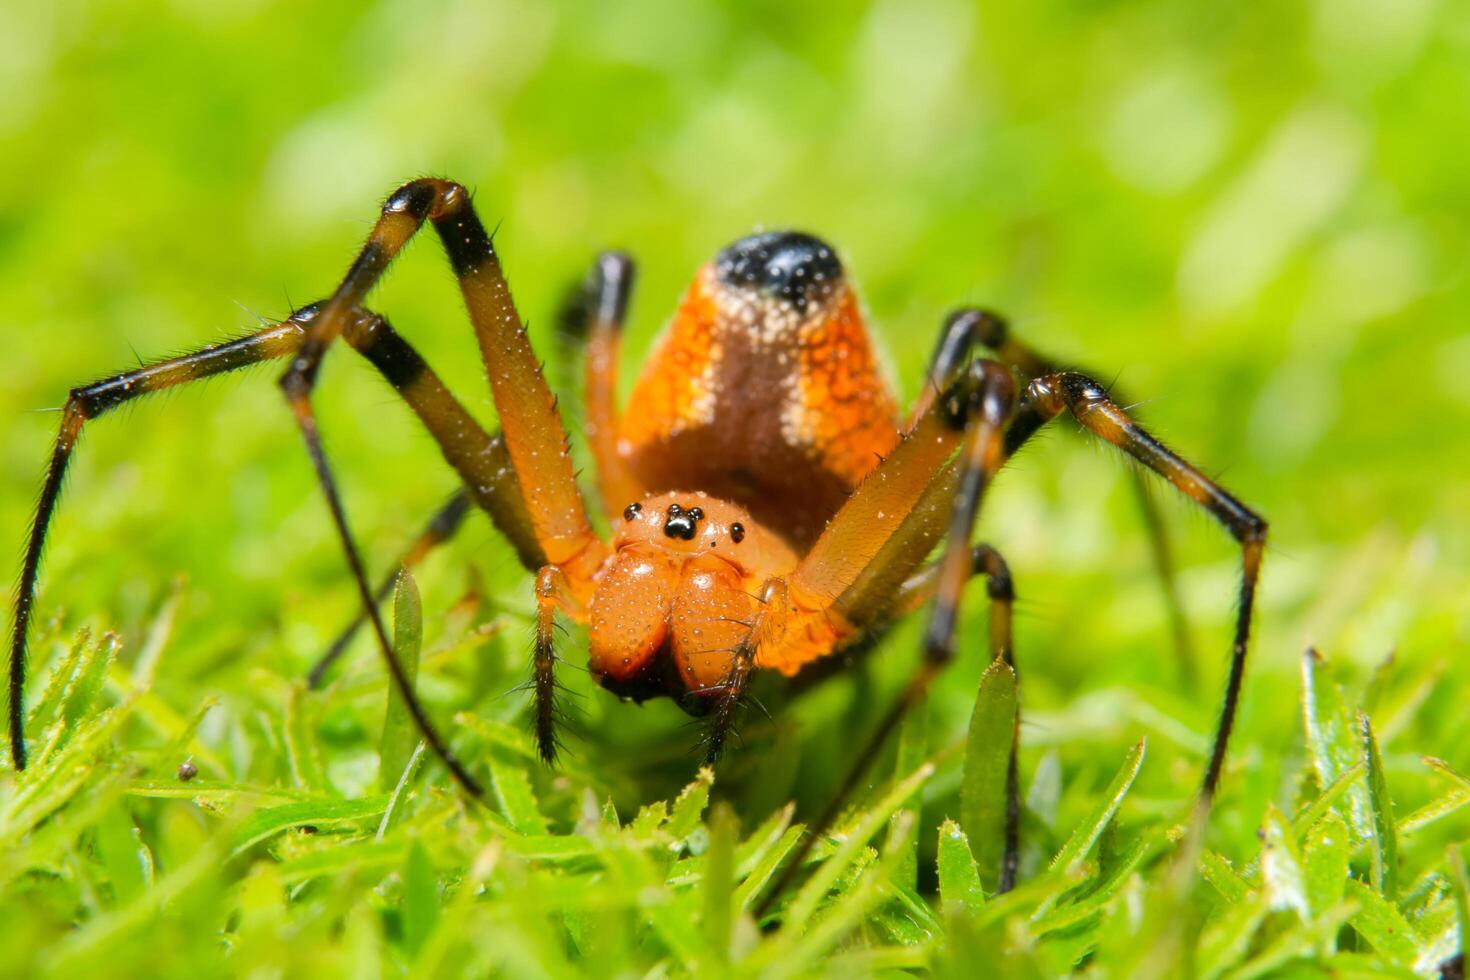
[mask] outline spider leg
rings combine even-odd
[[[565,326],[574,339],[585,342],[586,400],[586,430],[596,463],[600,494],[610,518],[618,515],[623,501],[637,499],[643,488],[631,477],[616,450],[618,348],[635,272],[633,260],[619,251],[600,254],[565,313]],[[433,516],[421,534],[410,545],[392,572],[383,577],[374,595],[380,605],[393,590],[399,566],[412,567],[457,532],[469,502],[468,491],[461,489]],[[360,611],[337,637],[309,674],[309,685],[318,687],[331,665],[341,657],[363,623],[366,615]],[[522,553],[522,561],[529,569],[539,566],[541,558],[532,538]],[[504,457],[503,445],[497,437],[497,452]]]
[[[567,325],[572,333],[587,340],[584,358],[585,431],[596,465],[600,501],[607,517],[615,520],[626,504],[643,496],[646,488],[631,473],[617,449],[619,408],[617,396],[619,352],[625,316],[636,272],[632,259],[621,252],[605,252],[598,256],[575,299],[575,306],[568,312]]]
[[[989,619],[989,649],[992,660],[1002,660],[1018,673],[1013,650],[1013,612],[1015,593],[1011,573],[1002,555],[989,544],[977,544],[970,551],[971,575],[985,575],[990,602]],[[997,892],[1004,893],[1014,888],[1019,861],[1019,831],[1021,810],[1018,760],[1020,715],[1018,711],[1009,755],[1006,784],[1006,807],[1005,838]],[[943,562],[934,562],[924,566],[900,587],[888,616],[898,616],[917,608],[938,595]]]
[[[617,355],[636,266],[626,254],[609,251],[600,255],[573,298],[572,309],[567,310],[565,327],[577,339],[585,339],[585,371],[587,375],[587,434],[597,466],[598,489],[609,517],[615,517],[625,502],[641,496],[643,488],[630,476],[617,452]],[[467,507],[467,491],[460,489],[434,516],[398,562],[398,566],[411,567],[458,531]],[[341,657],[367,617],[360,610],[309,673],[309,684],[316,688],[334,662]],[[383,577],[374,595],[380,605],[391,594],[397,575],[396,569]],[[522,550],[522,563],[532,570],[542,562],[538,548]],[[538,718],[555,716],[549,704],[544,709],[538,703]],[[538,657],[536,691],[541,691],[541,661]],[[503,443],[497,435],[497,454],[504,455]]]
[[[429,720],[400,661],[393,653],[386,629],[368,584],[364,566],[349,527],[342,499],[322,445],[316,418],[308,398],[293,400],[292,407],[324,496],[360,599],[379,642],[379,646],[394,682],[416,724],[433,751],[442,759],[454,777],[470,795],[478,799],[483,797],[483,788],[467,771]]]
[[[535,585],[536,611],[533,680],[535,715],[535,733],[539,755],[546,766],[555,765],[557,751],[556,724],[561,715],[557,700],[558,685],[555,676],[555,613],[559,609],[576,619],[584,618],[584,610],[571,591],[565,574],[555,565],[545,565],[538,572]]]
[[[15,595],[8,677],[9,696],[8,715],[11,757],[16,770],[26,769],[23,705],[27,641],[42,553],[73,450],[80,439],[85,423],[128,401],[147,394],[291,354],[299,348],[304,337],[303,320],[292,318],[240,339],[207,347],[198,351],[110,377],[71,390],[62,412],[62,419],[31,527]]]
[[[410,547],[403,563],[411,565],[455,532],[465,509],[460,499],[466,492],[490,514],[495,525],[512,543],[523,566],[534,571],[546,563],[528,512],[523,492],[501,435],[488,436],[454,397],[417,352],[381,318],[365,314],[351,320],[344,338],[380,370],[434,435],[448,461],[460,475],[467,488],[449,501]],[[367,617],[361,610],[309,673],[310,684],[317,686]],[[375,595],[379,604],[392,589],[397,571],[386,576]]]
[[[760,600],[760,609],[755,619],[734,651],[730,669],[721,685],[720,695],[712,714],[706,737],[706,763],[711,766],[716,763],[733,728],[735,719],[744,700],[750,677],[756,665],[757,654],[761,647],[778,638],[785,628],[785,614],[788,610],[789,592],[787,583],[777,577],[764,584]]]
[[[1213,515],[1241,545],[1242,575],[1229,671],[1216,732],[1201,789],[1201,803],[1207,805],[1216,791],[1236,713],[1242,683],[1260,565],[1268,529],[1266,521],[1134,423],[1123,410],[1113,403],[1099,383],[1076,372],[1059,372],[1035,378],[1025,390],[1018,419],[1037,426],[1067,410],[1088,430],[1134,457]]]
[[[557,406],[514,303],[496,251],[463,186],[440,178],[411,181],[390,195],[373,230],[331,298],[325,304],[280,383],[314,465],[366,613],[397,685],[406,691],[406,677],[389,651],[386,633],[365,576],[321,442],[311,402],[311,392],[327,347],[354,323],[354,312],[400,251],[427,221],[434,225],[458,283],[479,345],[500,422],[510,471],[526,492],[521,496],[543,560],[527,566],[555,565],[566,575],[569,589],[579,600],[590,597],[593,576],[607,550],[590,528]],[[467,776],[461,769],[454,774],[464,782]]]
[[[471,492],[462,486],[454,492],[449,499],[433,516],[423,530],[410,544],[394,565],[394,569],[383,577],[374,593],[374,601],[380,605],[392,594],[401,568],[410,569],[416,566],[435,548],[451,539],[459,530],[472,502]],[[320,686],[328,670],[343,654],[366,619],[360,610],[308,672],[308,686],[314,689]]]
[[[485,364],[510,463],[517,479],[528,489],[524,501],[543,559],[529,566],[531,570],[550,562],[564,568],[578,591],[590,586],[590,577],[604,551],[588,523],[557,407],[516,308],[490,236],[477,216],[465,187],[447,180],[427,178],[409,182],[390,195],[360,252],[330,299],[324,303],[280,384],[314,460],[322,455],[309,398],[323,357],[329,345],[355,321],[355,311],[405,245],[427,221],[434,225],[457,279]]]
[[[960,472],[951,458],[986,391],[1004,392],[1007,400],[1015,386],[1008,369],[997,363],[980,361],[963,368],[959,376],[946,378],[943,392],[928,401],[927,411],[907,431],[901,442],[858,487],[804,558],[786,579],[766,583],[759,613],[737,647],[712,718],[707,744],[711,763],[723,747],[752,669],[774,667],[789,673],[837,648],[819,643],[793,646],[781,642],[788,619],[804,619],[819,632],[832,621],[845,623],[846,646],[883,627],[893,608],[893,597],[942,536]],[[832,634],[832,643],[841,642],[842,635]]]
[[[161,390],[297,352],[320,309],[320,303],[302,308],[289,319],[250,336],[128,372],[73,390],[63,411],[63,420],[31,532],[16,598],[10,667],[10,719],[12,756],[19,769],[25,767],[23,702],[25,647],[42,550],[70,456],[85,422],[122,403]],[[345,337],[398,391],[437,441],[444,456],[465,483],[469,493],[516,548],[523,563],[534,565],[543,561],[520,488],[500,437],[486,434],[411,347],[381,317],[359,310],[350,321]],[[426,533],[425,538],[445,533],[463,511],[457,494]]]
[[[955,628],[964,587],[975,567],[969,541],[985,490],[1005,462],[1004,435],[1014,407],[1014,383],[1009,369],[993,361],[979,360],[967,368],[964,386],[951,386],[934,399],[920,423],[851,498],[791,577],[792,585],[824,582],[835,612],[858,614],[862,603],[880,595],[897,569],[911,569],[935,541],[933,504],[947,483],[955,486],[948,515],[947,545],[932,578],[937,600],[925,635],[921,665],[904,691],[877,724],[826,807],[757,910],[763,911],[796,875],[812,845],[830,827],[861,778],[908,710],[924,698],[936,677],[953,658]],[[864,498],[881,498],[870,502],[891,508],[901,504],[888,496],[889,487],[881,482],[870,490],[870,481],[894,467],[906,446],[934,441],[924,433],[929,421],[942,417],[964,425],[964,439],[958,457],[915,495],[918,499],[906,516],[885,520],[887,510],[877,512],[876,517],[891,527],[888,537],[865,548],[870,565],[848,573],[838,556],[823,549],[829,537],[847,536],[854,516],[869,517]],[[991,565],[988,553],[983,555],[993,591],[1009,591],[1009,575],[1002,561]],[[1008,771],[1008,826],[1019,820],[1013,760]],[[1004,872],[1013,877],[1012,841],[1008,837]],[[1010,650],[1009,637],[995,654]],[[1009,614],[1000,617],[1002,625],[1009,625]]]
[[[1181,679],[1192,689],[1197,680],[1196,661],[1187,614],[1179,587],[1173,550],[1164,517],[1143,472],[1133,469],[1130,474],[1140,515],[1144,524],[1155,571],[1163,596]],[[953,314],[950,321],[955,330],[963,330],[967,323],[974,325],[973,338],[988,348],[1002,361],[1014,367],[1026,383],[1041,376],[1079,368],[1055,362],[1016,339],[1004,318],[990,311],[967,308]],[[1111,397],[1124,404],[1132,403],[1115,389]],[[1016,451],[1022,443],[1016,442],[1008,446],[1008,454]],[[945,346],[942,340],[937,359]]]
[[[528,468],[541,467],[541,475],[557,476],[544,470],[549,460],[539,459],[533,410],[529,428],[521,393],[534,399],[536,392],[512,389],[507,403],[491,369],[493,391],[500,409],[505,441],[491,439],[473,421],[419,355],[379,315],[362,312],[347,320],[345,340],[379,369],[425,424],[439,439],[442,451],[471,488],[487,496],[487,510],[503,504],[512,519],[501,525],[531,532],[520,536],[522,561],[545,554],[548,546],[564,549],[568,539],[545,534],[549,513],[542,507],[541,488],[528,495],[519,481]],[[286,390],[328,505],[363,607],[398,688],[425,737],[468,792],[479,798],[481,789],[431,727],[397,659],[391,655],[387,634],[347,521],[344,507],[320,441],[308,390],[293,391],[287,383]],[[506,374],[526,373],[544,390],[561,451],[555,457],[565,466],[576,513],[587,539],[566,554],[570,561],[585,556],[598,561],[601,551],[586,522],[554,404],[517,318],[507,351],[524,350],[530,364],[511,356]],[[506,328],[515,312],[487,237],[472,212],[452,235],[440,227],[445,242],[488,251],[481,261],[495,265],[486,303],[496,313],[491,319]],[[455,260],[475,322],[477,296],[470,285],[480,269]],[[510,435],[519,430],[531,454],[532,467],[518,468]],[[491,488],[508,479],[522,491],[516,494],[490,494]],[[550,717],[551,705],[542,706],[538,687],[538,713]],[[489,367],[488,341],[478,329]],[[546,490],[548,498],[561,488],[554,481]],[[508,464],[496,464],[501,445]],[[484,240],[476,245],[475,229]]]

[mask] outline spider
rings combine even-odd
[[[1138,426],[1094,379],[1046,360],[1016,341],[999,315],[963,308],[944,320],[925,386],[904,419],[880,374],[855,292],[834,249],[811,235],[788,231],[753,234],[731,244],[699,270],[621,411],[615,398],[619,341],[635,269],[619,252],[600,255],[575,306],[586,342],[586,428],[611,540],[594,533],[569,453],[565,426],[513,302],[497,251],[461,184],[420,178],[395,190],[335,293],[252,335],[111,377],[70,392],[30,534],[15,605],[10,666],[10,743],[15,768],[26,767],[22,703],[26,644],[42,548],[71,454],[87,421],[142,395],[271,359],[290,358],[280,383],[313,463],[367,620],[390,672],[424,736],[465,790],[478,798],[482,789],[431,724],[393,654],[333,477],[321,445],[311,395],[322,357],[339,336],[376,368],[416,414],[464,485],[418,540],[411,561],[454,531],[472,503],[484,509],[535,578],[533,693],[536,745],[548,764],[556,757],[556,613],[587,625],[590,673],[607,690],[634,701],[666,695],[709,720],[707,756],[718,758],[754,671],[788,674],[876,636],[897,618],[932,601],[919,671],[878,724],[848,772],[843,794],[954,654],[957,615],[965,583],[974,575],[988,580],[991,656],[1011,662],[1011,575],[997,550],[970,542],[982,498],[1001,467],[1041,426],[1064,412],[1165,479],[1222,523],[1241,547],[1243,573],[1225,694],[1199,798],[1207,805],[1218,783],[1240,691],[1266,521]],[[474,420],[409,344],[363,301],[401,249],[427,221],[436,229],[455,273],[480,347],[501,429],[493,436]],[[1014,751],[1005,878],[1015,876]],[[319,680],[341,644],[312,673]]]

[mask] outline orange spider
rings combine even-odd
[[[510,294],[500,260],[463,186],[425,178],[396,190],[336,293],[253,335],[72,390],[30,536],[16,602],[10,666],[10,737],[15,766],[26,766],[22,704],[26,639],[42,547],[68,460],[86,421],[140,395],[273,358],[292,358],[281,382],[318,474],[367,618],[393,677],[428,741],[469,793],[481,789],[429,722],[393,655],[319,439],[310,394],[322,356],[339,335],[377,368],[417,414],[465,485],[419,540],[410,562],[453,532],[471,502],[485,509],[536,579],[535,707],[537,744],[548,763],[555,755],[554,615],[558,610],[589,628],[589,670],[604,687],[627,698],[673,695],[690,711],[710,715],[709,758],[718,756],[752,671],[768,668],[789,676],[935,597],[920,672],[881,722],[849,775],[847,786],[951,656],[958,605],[967,579],[984,573],[990,586],[992,655],[1011,661],[1009,574],[998,552],[970,540],[983,491],[1004,463],[1042,424],[1067,410],[1086,428],[1159,473],[1221,521],[1243,547],[1243,578],[1227,689],[1201,796],[1208,801],[1218,780],[1239,694],[1266,523],[1134,424],[1094,380],[1051,364],[1007,337],[1004,321],[980,310],[960,310],[946,320],[923,393],[904,422],[877,366],[856,297],[834,250],[816,238],[795,232],[762,233],[736,241],[700,270],[621,412],[615,397],[619,337],[632,279],[632,262],[617,253],[601,255],[588,281],[581,313],[587,336],[587,428],[612,539],[604,543],[592,530],[567,447],[565,428]],[[428,220],[438,232],[461,287],[503,429],[493,437],[477,424],[406,341],[362,302],[401,248]],[[1015,876],[1014,805],[1003,881]],[[925,561],[947,532],[948,546],[938,562]],[[995,351],[1001,360],[973,357],[977,343]],[[319,678],[341,643],[312,674]]]

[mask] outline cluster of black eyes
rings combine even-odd
[[[697,525],[705,516],[702,508],[696,506],[685,511],[678,503],[671,503],[667,509],[664,530],[665,535],[691,541],[695,534]],[[631,522],[642,512],[642,503],[634,502],[628,504],[623,513],[624,520]],[[737,544],[741,542],[746,534],[742,523],[736,522],[731,524],[729,530],[732,541]]]

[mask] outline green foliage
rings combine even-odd
[[[64,976],[883,974],[1171,976],[1431,976],[1470,925],[1463,852],[1470,829],[1466,596],[1470,591],[1470,408],[1467,10],[1447,0],[1301,0],[1222,7],[1170,0],[1083,4],[862,0],[834,4],[178,1],[65,0],[0,9],[0,311],[0,526],[17,555],[67,388],[132,364],[243,332],[331,289],[383,196],[407,176],[442,172],[472,185],[558,390],[585,475],[574,364],[557,357],[552,309],[599,247],[626,247],[641,260],[622,373],[625,387],[695,267],[755,225],[808,227],[840,247],[904,397],[913,397],[943,314],[962,301],[1004,309],[1024,339],[1125,389],[1138,417],[1272,521],[1255,642],[1220,796],[1203,831],[1190,813],[1222,685],[1238,562],[1231,542],[1161,485],[1194,651],[1176,654],[1126,470],[1059,422],[988,494],[980,532],[1008,557],[1018,588],[1015,684],[986,673],[984,602],[972,587],[960,626],[961,652],[782,895],[771,894],[868,731],[913,673],[916,616],[864,660],[801,696],[763,676],[740,742],[714,773],[700,772],[687,720],[670,704],[620,705],[580,671],[586,635],[571,629],[559,650],[570,721],[560,770],[541,768],[525,726],[531,583],[481,517],[415,571],[395,602],[395,641],[430,712],[491,794],[488,807],[469,805],[407,723],[366,634],[319,692],[299,682],[357,601],[271,367],[89,422],[75,456],[42,576],[25,721],[34,767],[0,772],[0,973]],[[381,575],[448,491],[452,477],[409,413],[348,350],[333,349],[318,392],[323,431],[370,569]],[[423,241],[372,298],[478,416],[491,421],[483,370],[435,243]],[[994,895],[1008,718],[1020,706],[1021,874],[1013,893]]]
[[[1397,822],[1368,716],[1360,714],[1355,760],[1345,759],[1325,740],[1307,739],[1293,816],[1268,803],[1253,845],[1230,860],[1201,838],[1187,800],[1166,808],[1135,799],[1134,787],[1147,766],[1143,741],[1126,754],[1111,781],[1062,788],[1074,801],[1059,847],[1028,867],[1014,892],[994,895],[976,860],[998,861],[994,845],[978,848],[953,820],[944,820],[932,858],[938,902],[896,877],[921,819],[920,793],[937,791],[948,750],[864,794],[811,853],[793,889],[778,896],[760,931],[752,911],[793,855],[802,830],[786,807],[746,834],[731,803],[709,804],[721,784],[705,769],[670,802],[651,802],[624,820],[587,775],[549,774],[538,766],[527,734],[487,721],[475,729],[495,790],[493,810],[470,803],[417,748],[390,796],[343,796],[331,785],[175,783],[147,777],[163,757],[118,742],[138,712],[144,692],[124,687],[104,710],[80,717],[72,705],[94,696],[88,684],[68,683],[46,709],[56,720],[35,765],[10,781],[0,831],[12,856],[2,885],[18,897],[7,935],[54,930],[55,941],[33,944],[22,963],[43,972],[181,970],[212,962],[229,972],[249,963],[348,971],[367,961],[413,972],[708,971],[781,976],[919,966],[959,975],[980,948],[1000,976],[1086,970],[1107,975],[1172,974],[1189,962],[1200,976],[1256,976],[1282,969],[1426,971],[1456,953],[1466,908],[1464,867],[1456,848],[1416,847],[1433,813],[1448,821],[1465,784],[1451,773],[1449,789]],[[1321,655],[1306,653],[1301,702],[1306,722],[1334,730],[1350,711]],[[84,638],[59,652],[55,669],[83,675],[104,657]],[[328,757],[328,728],[302,728],[304,755]],[[1366,836],[1353,831],[1354,787],[1372,800]],[[400,648],[414,645],[415,608],[401,599]],[[1317,790],[1317,773],[1327,756],[1345,767],[1335,783]],[[1041,815],[1027,809],[1028,843],[1039,845]],[[280,729],[290,728],[295,686],[281,706]],[[75,931],[54,916],[65,908],[82,919]],[[1399,872],[1417,876],[1409,889],[1394,886]],[[380,685],[373,700],[389,705],[394,695]],[[1434,765],[1402,776],[1422,783]],[[289,953],[280,947],[283,928],[294,936]],[[380,734],[381,753],[402,748]],[[971,738],[967,756],[990,750]],[[1320,711],[1331,689],[1332,718]],[[283,776],[299,767],[280,759]]]

